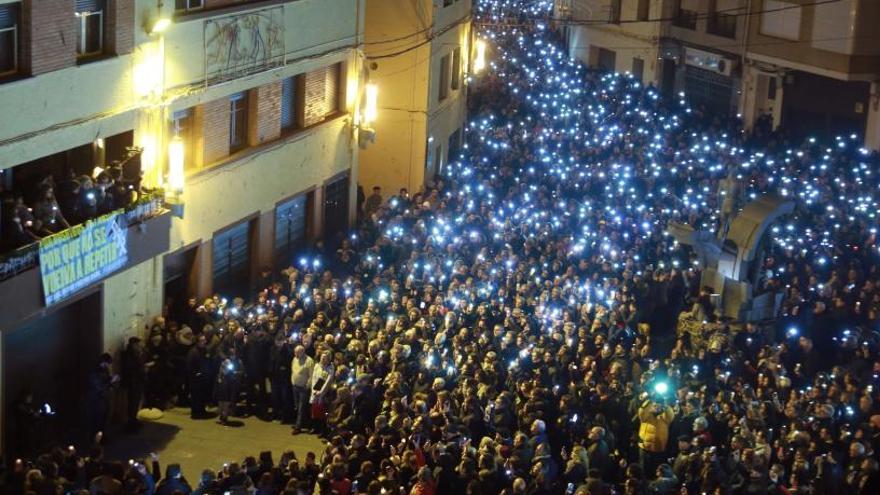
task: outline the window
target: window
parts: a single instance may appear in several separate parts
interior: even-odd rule
[[[649,15],[650,5],[649,0],[638,0],[637,9],[637,21],[646,21],[649,19]]]
[[[613,24],[620,24],[621,16],[621,0],[611,0],[609,6],[609,22]]]
[[[214,235],[212,243],[212,266],[214,291],[218,292],[233,291],[240,292],[248,284],[250,268],[250,221],[245,221]]]
[[[75,13],[77,24],[77,53],[78,57],[87,57],[96,55],[102,53],[104,48],[103,38],[104,36],[105,4],[104,0],[76,0],[76,9]]]
[[[715,0],[710,6],[711,12],[707,20],[707,32],[714,35],[732,38],[736,38],[737,16],[738,12],[742,9],[736,0]]]
[[[696,29],[698,14],[698,10],[697,0],[678,0],[678,4],[673,23],[676,26],[692,30]]]
[[[198,10],[203,7],[203,0],[176,0],[175,7],[177,11],[187,11]]]
[[[776,0],[765,0],[763,6],[763,12],[761,18],[760,30],[761,34],[774,37],[792,40],[800,40],[800,29],[802,14],[802,8],[797,4]]]
[[[274,248],[276,257],[280,263],[286,263],[296,249],[302,246],[306,239],[307,222],[306,193],[278,205],[275,212],[275,237]]]
[[[460,86],[461,74],[461,47],[456,47],[453,52],[452,61],[452,73],[451,88],[454,90],[458,90]]]
[[[450,73],[450,56],[447,54],[441,58],[440,64],[439,83],[439,87],[438,100],[442,102],[448,97]]]
[[[326,111],[325,116],[333,115],[340,111],[341,87],[340,80],[342,73],[341,62],[325,68],[325,93]]]
[[[447,7],[452,5],[455,2],[452,0],[443,0],[443,7]]]
[[[242,149],[247,146],[248,108],[248,96],[246,91],[232,95],[230,98],[230,127],[229,142],[230,154]]]
[[[295,129],[300,127],[300,112],[298,111],[301,107],[299,98],[301,92],[297,91],[297,87],[299,76],[294,76],[286,79],[282,82],[281,120],[281,128],[286,131]]]
[[[715,12],[708,19],[707,31],[711,34],[729,38],[736,38],[736,33],[737,17],[733,14]]]
[[[184,166],[187,171],[195,166],[195,160],[193,159],[194,141],[194,112],[191,108],[174,112],[172,115],[172,135],[181,139],[184,145]]]
[[[19,45],[19,9],[17,3],[0,5],[0,77],[16,73],[18,69]]]
[[[306,127],[322,122],[336,115],[341,109],[340,102],[343,97],[341,82],[342,69],[341,62],[333,65],[312,71],[297,77],[302,78],[302,84],[295,84],[295,89],[301,88],[302,96],[296,95],[295,101],[301,101],[303,116],[302,125]]]

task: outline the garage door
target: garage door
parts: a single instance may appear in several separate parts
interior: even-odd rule
[[[685,89],[689,103],[694,107],[701,106],[705,107],[709,112],[723,116],[729,116],[732,110],[733,82],[732,78],[713,72],[697,68],[689,65],[685,71]]]

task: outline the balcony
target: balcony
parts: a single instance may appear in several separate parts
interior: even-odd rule
[[[12,328],[17,322],[38,314],[48,306],[71,299],[97,285],[110,276],[155,257],[167,251],[170,244],[171,214],[165,207],[161,191],[142,193],[138,199],[114,214],[116,224],[124,229],[119,235],[119,243],[124,243],[124,255],[110,270],[91,270],[93,276],[79,286],[75,283],[57,294],[47,303],[48,296],[45,292],[46,277],[41,268],[40,248],[45,239],[0,255],[0,298],[3,302],[3,309],[0,313],[0,331]],[[88,228],[90,221],[60,232],[50,237],[68,240],[74,239]],[[100,262],[86,260],[79,265],[90,266]],[[64,253],[66,258],[71,253]]]

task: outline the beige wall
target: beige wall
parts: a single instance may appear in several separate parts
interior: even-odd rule
[[[662,24],[658,22],[627,22],[616,25],[600,23],[608,20],[611,0],[573,0],[572,9],[572,19],[579,21],[598,21],[595,25],[576,24],[571,26],[568,42],[570,56],[584,63],[591,64],[590,48],[603,48],[615,52],[615,71],[623,73],[632,71],[634,57],[644,60],[643,83],[658,82],[660,76],[658,58],[659,42],[662,32]],[[664,18],[669,15],[670,2],[664,0],[649,2],[648,19]],[[621,0],[621,20],[633,20],[637,18],[638,0]]]
[[[7,168],[93,141],[96,137],[107,137],[133,128],[136,116],[133,110],[131,66],[131,56],[121,56],[19,80],[0,84],[0,98],[4,109],[0,116],[0,168]]]
[[[162,257],[157,257],[129,269],[105,280],[103,293],[104,327],[104,349],[111,353],[122,349],[127,339],[133,336],[143,336],[144,326],[152,321],[153,316],[161,314],[162,307],[163,275]]]
[[[636,39],[622,34],[618,32],[582,26],[578,26],[571,31],[570,38],[570,56],[586,64],[591,64],[590,48],[604,48],[615,52],[615,71],[623,73],[632,71],[633,58],[639,57],[644,61],[643,80],[645,84],[659,81],[660,74],[659,47],[658,43]]]
[[[859,80],[874,81],[880,74],[880,49],[872,35],[880,23],[880,3],[873,0],[844,0],[835,3],[834,10],[829,10],[829,6],[816,6],[805,0],[789,0],[774,3],[763,0],[753,0],[752,11],[762,10],[766,2],[773,7],[803,5],[797,9],[780,11],[756,17],[749,30],[748,57],[754,59],[841,80]],[[789,43],[777,36],[771,36],[766,33],[784,33],[788,31],[797,32],[795,43]],[[830,32],[839,33],[829,37]]]
[[[468,19],[471,6],[470,0],[459,0],[448,7],[442,7],[442,0],[390,0],[381,2],[368,2],[366,21],[366,53],[368,57],[386,55],[410,49],[396,56],[367,61],[370,82],[377,84],[379,91],[378,120],[373,124],[377,141],[361,152],[360,181],[368,195],[372,186],[379,185],[386,196],[394,194],[403,186],[415,193],[425,183],[426,147],[430,146],[432,156],[436,146],[441,144],[444,164],[446,160],[446,144],[449,134],[463,125],[465,117],[466,91],[464,82],[442,102],[438,102],[440,65],[443,57],[452,53],[455,47],[461,47],[462,78],[468,66],[470,27]],[[431,21],[436,37],[429,41],[426,36]],[[382,41],[401,38],[405,38],[388,44]],[[411,37],[405,35],[421,33]]]

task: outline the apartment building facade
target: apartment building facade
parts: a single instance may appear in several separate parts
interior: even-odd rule
[[[864,137],[865,145],[876,150],[880,145],[880,121],[878,115],[878,69],[880,49],[872,39],[871,28],[880,24],[880,3],[867,0],[835,0],[827,3],[793,0],[558,0],[556,14],[565,18],[570,54],[592,66],[632,73],[657,86],[668,95],[684,91],[691,102],[716,115],[739,115],[748,130],[764,115],[777,127],[782,124],[797,135],[820,133],[833,136],[854,133]]]
[[[657,84],[662,78],[663,65],[659,55],[662,32],[662,23],[648,21],[663,17],[663,2],[644,0],[559,0],[555,5],[556,18],[564,19],[562,24],[568,45],[569,55],[593,67],[624,73],[628,72],[641,79],[646,84],[652,83]]]
[[[231,298],[254,286],[261,270],[289,266],[297,249],[309,240],[342,236],[354,218],[358,164],[358,120],[363,82],[360,50],[364,31],[364,0],[0,0],[0,170],[0,184],[7,195],[27,192],[48,174],[59,188],[67,175],[91,176],[111,166],[121,168],[122,179],[145,187],[137,203],[118,213],[120,259],[110,267],[94,256],[79,261],[88,267],[63,292],[51,298],[43,256],[49,250],[43,241],[0,255],[0,393],[4,448],[12,426],[6,413],[27,390],[39,401],[59,407],[52,431],[64,431],[80,419],[72,407],[82,393],[86,375],[100,352],[116,352],[130,336],[143,336],[144,329],[171,299],[179,304],[192,295],[202,298],[216,293]],[[66,235],[76,240],[80,227],[72,227]]]
[[[647,84],[655,85],[668,95],[684,91],[692,102],[716,113],[731,113],[737,111],[741,76],[740,63],[745,16],[734,15],[746,1],[740,0],[559,0],[556,10],[568,18],[567,33],[570,55],[592,66],[620,72],[629,72]]]
[[[369,82],[376,85],[381,95],[379,109],[382,116],[375,124],[376,141],[360,154],[360,176],[367,193],[374,186],[380,186],[386,196],[396,194],[401,187],[415,192],[458,157],[463,141],[463,133],[466,117],[466,99],[467,77],[473,46],[471,27],[471,0],[390,0],[379,2],[367,2],[365,48],[366,66]]]
[[[880,46],[874,38],[874,32],[880,23],[880,3],[870,0],[840,0],[833,2],[812,2],[789,0],[752,0],[750,8],[754,14],[749,25],[746,59],[746,84],[744,88],[742,112],[749,126],[756,116],[765,113],[772,113],[774,126],[782,125],[801,134],[822,133],[829,136],[855,134],[863,137],[867,148],[880,149],[880,86]]]

